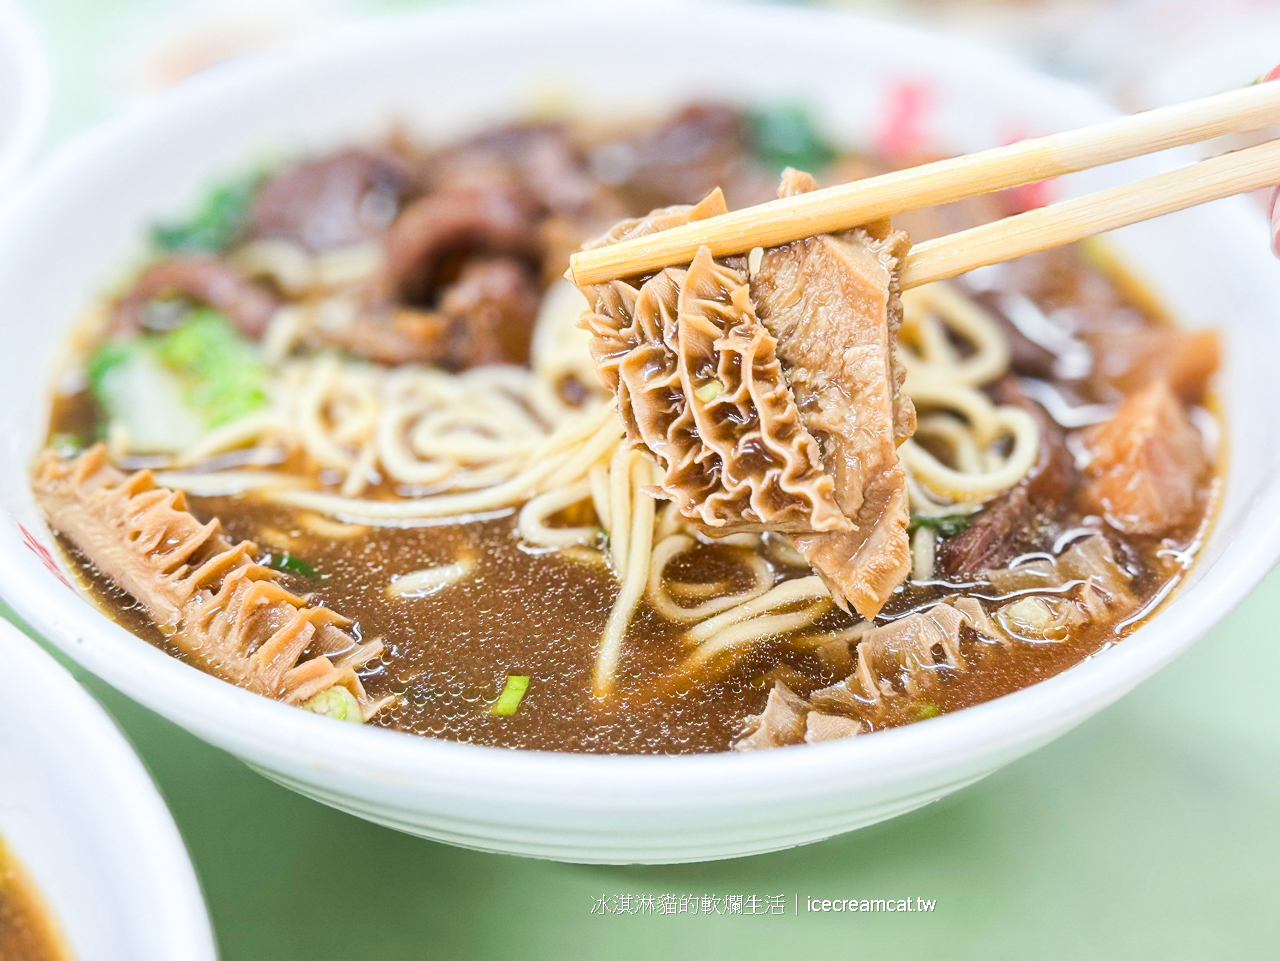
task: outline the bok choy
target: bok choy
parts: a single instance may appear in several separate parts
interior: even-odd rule
[[[266,370],[255,346],[243,338],[223,315],[210,309],[193,310],[181,324],[160,334],[146,333],[124,340],[111,340],[100,347],[88,360],[89,387],[112,429],[125,431],[128,449],[137,453],[173,453],[190,445],[208,430],[260,408],[267,402]]]

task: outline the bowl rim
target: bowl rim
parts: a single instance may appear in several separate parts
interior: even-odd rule
[[[11,604],[49,639],[94,673],[142,704],[224,746],[253,744],[256,760],[270,755],[285,769],[319,761],[399,789],[411,787],[461,798],[491,797],[518,782],[522,795],[581,810],[605,802],[618,809],[646,811],[703,806],[829,795],[832,790],[889,783],[1054,736],[1109,703],[1179,655],[1250,593],[1280,556],[1280,481],[1278,477],[1249,505],[1255,536],[1233,540],[1193,587],[1176,593],[1141,629],[1104,653],[1034,685],[970,708],[867,737],[807,746],[804,750],[684,755],[611,755],[510,749],[445,741],[378,728],[341,725],[248,692],[190,667],[136,638],[88,603],[67,605],[58,580],[24,551],[0,549],[0,587]],[[206,110],[228,98],[326,61],[401,40],[411,30],[467,32],[485,27],[499,7],[510,18],[528,14],[527,5],[491,1],[471,7],[445,6],[373,21],[219,67],[139,105],[65,146],[31,180],[1,225],[39,208],[40,198],[94,159],[98,152],[180,110]],[[947,56],[970,55],[965,68],[995,78],[1032,73],[1038,85],[1104,116],[1116,112],[1093,92],[1034,70],[1010,55],[971,42],[842,12],[777,6],[753,3],[753,16],[811,28],[841,24],[873,29],[883,37]],[[1225,203],[1219,213],[1239,233],[1258,236],[1259,249],[1265,249],[1266,225],[1242,204]],[[536,6],[538,13],[600,10],[595,4],[572,1]],[[702,0],[696,6],[741,15],[742,5]],[[211,711],[221,716],[216,732],[207,727]]]
[[[41,144],[47,126],[51,99],[51,78],[44,46],[35,28],[12,0],[0,0],[0,49],[7,48],[14,54],[19,84],[17,103],[16,122],[6,138],[0,140],[0,189],[22,172]]]
[[[213,932],[206,905],[188,850],[169,809],[151,775],[111,715],[74,677],[34,640],[23,634],[19,627],[0,618],[0,658],[17,666],[42,700],[55,707],[50,723],[74,737],[79,760],[69,781],[74,787],[92,783],[95,797],[108,797],[116,828],[140,842],[131,847],[130,873],[145,878],[155,898],[156,917],[164,919],[149,929],[163,934],[167,957],[197,961],[216,958]],[[70,767],[65,757],[45,764],[55,776],[48,778],[50,784],[66,784]],[[56,926],[65,934],[67,926],[57,904],[47,904]],[[22,740],[20,729],[0,731],[0,739]]]

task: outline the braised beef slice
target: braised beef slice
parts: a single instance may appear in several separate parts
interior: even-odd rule
[[[1022,481],[984,506],[973,519],[968,528],[957,535],[940,541],[936,553],[938,569],[944,576],[959,579],[970,579],[986,569],[1003,567],[1010,560],[1024,553],[1048,549],[1059,532],[1058,526],[1070,508],[1072,495],[1077,483],[1073,457],[1066,445],[1065,433],[1040,406],[1023,395],[1014,378],[1006,378],[995,385],[994,392],[999,403],[1020,405],[1034,417],[1040,432],[1040,457]]]
[[[1085,490],[1085,501],[1105,516],[1114,528],[1128,534],[1160,535],[1181,523],[1192,510],[1211,464],[1201,436],[1165,380],[1157,380],[1123,402],[1111,420],[1086,430],[1082,438],[1092,458],[1085,468],[1091,478]]]
[[[431,155],[425,159],[423,179],[432,190],[450,191],[462,188],[484,190],[495,188],[519,189],[529,200],[538,214],[538,243],[541,255],[541,280],[548,285],[562,277],[572,253],[632,211],[617,189],[601,182],[592,172],[586,152],[569,134],[565,126],[554,122],[509,125]]]
[[[112,321],[113,333],[126,336],[148,325],[148,313],[157,302],[180,299],[211,307],[224,313],[247,337],[259,337],[280,303],[270,291],[242,275],[234,268],[218,259],[195,255],[169,258],[149,266],[139,276],[130,290],[116,305]]]
[[[457,370],[488,364],[524,364],[528,362],[532,332],[540,300],[540,291],[531,269],[521,262],[505,258],[481,259],[465,262],[458,278],[442,290],[437,309],[420,309],[402,306],[387,299],[371,299],[350,322],[321,331],[318,340],[382,364],[421,363]]]
[[[1153,326],[1145,321],[1128,326],[1112,325],[1086,334],[1085,339],[1093,349],[1096,363],[1090,377],[1090,385],[1101,395],[1129,395],[1157,380],[1164,380],[1182,401],[1194,403],[1203,400],[1210,380],[1220,364],[1221,346],[1217,332],[1212,330],[1188,331],[1169,326]]]
[[[530,195],[545,212],[572,215],[583,213],[602,199],[602,186],[591,173],[586,155],[570,138],[562,124],[510,124],[429,156],[425,163],[425,178],[433,189],[486,186],[497,184],[517,185]]]
[[[533,329],[540,302],[540,292],[531,270],[520,261],[506,259],[475,259],[465,265],[457,281],[445,289],[441,297],[440,310],[450,321],[449,336],[444,355],[444,364],[458,369],[488,364],[523,364],[528,362]]]
[[[745,117],[728,105],[698,104],[687,107],[663,124],[633,135],[604,143],[593,152],[593,168],[602,180],[624,188],[638,206],[651,207],[690,202],[719,186],[732,196],[735,205],[744,205],[768,199],[770,178],[750,164],[750,127]]]
[[[335,154],[290,167],[267,180],[256,193],[250,217],[250,233],[255,237],[288,240],[316,253],[379,239],[388,228],[413,184],[408,164],[390,153],[376,153],[361,149],[347,149]]]
[[[897,456],[897,445],[915,431],[915,410],[901,390],[904,373],[893,352],[902,312],[896,282],[897,266],[909,243],[905,233],[892,230],[879,237],[858,229],[835,235],[822,235],[766,250],[750,287],[759,317],[778,341],[777,352],[808,430],[820,441],[825,471],[834,478],[837,504],[853,525],[852,531],[797,535],[794,544],[831,590],[835,600],[873,618],[910,571],[906,480]],[[788,169],[780,193],[784,196],[815,189],[813,178]]]
[[[459,276],[463,265],[473,257],[513,256],[536,264],[539,253],[537,238],[538,211],[536,203],[522,190],[514,185],[492,184],[485,186],[460,186],[429,193],[410,204],[393,224],[387,236],[388,278],[392,293],[400,302],[423,307],[434,306],[441,288]]]
[[[450,321],[441,313],[399,307],[386,301],[365,306],[350,322],[319,331],[311,345],[336,347],[375,362],[390,365],[405,363],[437,364],[442,362],[450,336]]]

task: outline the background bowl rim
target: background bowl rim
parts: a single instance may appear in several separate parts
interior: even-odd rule
[[[20,90],[17,100],[16,122],[7,136],[0,140],[0,189],[4,189],[23,172],[42,142],[48,122],[51,99],[51,77],[44,46],[36,30],[28,19],[12,0],[0,0],[0,49],[9,49],[14,55]]]
[[[41,722],[43,729],[64,733],[76,746],[75,764],[62,754],[41,756],[41,768],[50,786],[93,786],[80,794],[93,797],[95,809],[109,811],[114,828],[139,842],[130,846],[129,875],[145,879],[157,910],[146,931],[163,934],[163,957],[213,961],[216,956],[215,942],[205,900],[186,845],[164,799],[142,760],[106,709],[60,663],[14,625],[0,619],[0,659],[16,666],[50,712]],[[64,908],[39,891],[58,930],[67,933]],[[22,728],[0,731],[0,740],[22,742]],[[96,884],[111,880],[113,874],[94,879]],[[110,866],[118,873],[119,863]]]
[[[631,809],[722,803],[826,795],[836,788],[895,782],[965,756],[981,757],[1064,730],[1136,685],[1189,647],[1253,590],[1280,556],[1280,476],[1248,508],[1259,534],[1247,543],[1233,541],[1195,584],[1179,592],[1139,630],[1105,653],[1030,687],[958,712],[864,738],[807,746],[804,750],[686,755],[617,755],[507,749],[440,740],[388,730],[340,725],[249,693],[185,665],[152,646],[122,643],[135,637],[90,605],[60,605],[55,578],[17,548],[0,550],[0,587],[15,609],[53,643],[128,696],[221,746],[253,744],[257,757],[270,756],[287,769],[298,762],[340,764],[347,771],[382,784],[466,797],[491,797],[519,778],[522,794],[535,791],[540,799],[582,807],[602,802]],[[477,30],[502,6],[511,18],[531,13],[527,4],[490,2],[471,7],[447,6],[384,18],[216,68],[135,107],[67,145],[32,179],[0,224],[0,237],[39,206],[40,198],[106,148],[182,109],[207,109],[252,88],[332,60],[408,41],[413,31]],[[808,25],[851,25],[952,58],[967,54],[966,69],[996,77],[1031,76],[1038,85],[1104,116],[1115,111],[1094,93],[973,42],[842,12],[758,4],[752,16]],[[1219,218],[1243,233],[1256,232],[1262,250],[1267,228],[1240,203],[1220,205]],[[551,11],[601,14],[598,5],[569,0],[534,7],[541,18]],[[741,6],[703,0],[693,5],[656,0],[650,7],[741,11]],[[113,640],[100,651],[87,643],[86,636],[105,634]],[[207,708],[222,715],[216,732],[206,728]],[[445,771],[458,779],[446,785]]]

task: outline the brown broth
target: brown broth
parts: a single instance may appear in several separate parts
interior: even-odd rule
[[[781,639],[758,647],[715,678],[694,683],[673,681],[684,647],[679,639],[683,629],[642,608],[629,629],[617,696],[603,701],[591,695],[591,676],[596,648],[619,586],[605,566],[520,547],[511,515],[473,523],[401,528],[374,528],[346,540],[326,540],[306,532],[290,510],[234,498],[191,498],[192,510],[203,519],[219,516],[232,536],[254,539],[265,551],[290,551],[321,573],[315,581],[290,575],[291,586],[356,619],[362,638],[383,637],[388,651],[361,675],[371,695],[400,694],[398,705],[377,715],[373,723],[417,734],[505,747],[617,753],[689,753],[725,750],[740,732],[742,719],[760,709],[775,678],[806,695],[845,676]],[[966,671],[941,670],[928,707],[947,713],[1001,696],[1057,674],[1129,634],[1136,624],[1091,624],[1063,642],[1004,646],[969,637],[965,641]],[[1131,539],[1129,566],[1138,573],[1133,587],[1143,609],[1184,567],[1157,559],[1157,554],[1191,550],[1202,535],[1199,520],[1162,539]],[[478,558],[473,574],[452,586],[427,597],[391,600],[385,592],[392,576],[452,561],[464,549]],[[164,637],[140,609],[102,577],[86,569],[86,584],[101,606],[137,634],[165,647]],[[912,585],[894,595],[883,615],[890,620],[955,592],[994,598],[991,590]],[[533,681],[514,716],[494,716],[488,709],[510,674],[529,675]],[[894,726],[920,718],[922,703],[904,698],[875,720],[878,726]],[[710,573],[716,563],[732,564],[731,549],[707,546],[700,572]],[[851,626],[853,619],[836,611],[815,626],[815,631]],[[1213,490],[1205,490],[1201,518],[1208,516]],[[805,572],[778,570],[780,578]]]
[[[0,961],[64,961],[68,956],[62,945],[62,941],[37,892],[18,863],[0,840]]]

